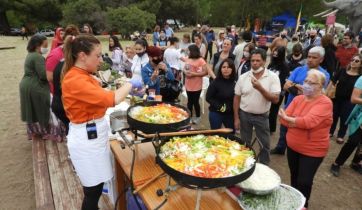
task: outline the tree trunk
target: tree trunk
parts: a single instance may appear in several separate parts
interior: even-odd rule
[[[10,32],[10,26],[6,15],[6,11],[1,9],[0,10],[0,33],[9,34]]]

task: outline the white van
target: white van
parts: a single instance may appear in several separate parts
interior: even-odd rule
[[[176,23],[177,23],[179,29],[181,29],[185,27],[185,25],[178,20],[171,19],[167,19],[166,22],[168,25],[174,29],[175,29],[177,28]]]

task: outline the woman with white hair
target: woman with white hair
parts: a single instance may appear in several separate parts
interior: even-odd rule
[[[331,100],[326,96],[322,92],[326,78],[323,73],[314,69],[309,70],[302,86],[303,91],[303,95],[296,96],[286,110],[280,109],[279,114],[281,124],[287,127],[288,129],[286,137],[287,141],[287,156],[291,179],[291,185],[300,191],[306,198],[305,208],[307,208],[312,188],[314,176],[327,153],[329,146],[329,132],[332,122],[332,111],[333,107]]]

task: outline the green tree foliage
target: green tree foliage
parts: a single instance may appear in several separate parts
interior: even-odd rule
[[[161,1],[159,0],[141,0],[134,4],[136,6],[140,9],[147,12],[151,13],[156,14],[159,12],[161,5]]]
[[[153,14],[139,9],[136,5],[132,5],[127,7],[112,8],[108,8],[107,15],[107,29],[110,31],[116,31],[121,33],[124,35],[131,33],[134,31],[142,31],[148,28],[152,28],[156,22],[156,16]]]
[[[81,25],[85,23],[89,23],[93,28],[93,31],[102,30],[105,28],[105,13],[97,2],[96,0],[72,0],[74,1],[69,1],[64,5],[63,10],[63,18],[62,23],[63,25],[72,24],[76,24]]]
[[[10,23],[18,25],[20,22],[25,23],[31,22],[38,26],[53,25],[57,25],[60,21],[64,25],[71,23],[79,25],[88,22],[97,30],[102,30],[106,27],[105,20],[112,21],[107,24],[107,29],[118,30],[116,31],[131,29],[128,32],[135,30],[143,30],[146,28],[153,28],[153,24],[157,23],[163,23],[168,19],[177,19],[186,24],[209,23],[214,26],[222,26],[234,24],[239,26],[245,23],[248,16],[251,21],[252,26],[254,18],[258,18],[263,22],[270,21],[272,17],[285,11],[289,11],[297,17],[301,1],[303,4],[303,11],[302,15],[315,22],[324,22],[325,18],[313,17],[314,14],[324,11],[325,9],[321,3],[322,0],[226,0],[222,1],[218,0],[0,0],[0,31],[5,27],[10,28],[8,18],[11,18]],[[338,15],[337,20],[344,20],[345,17]],[[121,18],[114,14],[122,14]],[[123,22],[118,22],[114,20],[122,20]]]
[[[302,16],[312,18],[313,15],[320,12],[324,10],[320,0],[272,0],[274,1],[266,0],[229,0],[225,1],[225,3],[218,0],[210,0],[210,15],[211,13],[210,21],[212,25],[223,26],[229,24],[239,24],[245,21],[248,17],[252,20],[258,18],[263,21],[271,20],[272,17],[281,13],[285,11],[289,11],[297,17],[302,2],[303,6]]]
[[[52,3],[48,1],[44,0],[39,0],[35,1],[33,0],[31,4],[29,5],[28,6],[32,12],[36,14],[31,16],[35,17],[38,20],[42,20],[42,21],[46,20],[47,22],[55,24],[59,22],[62,18],[62,12],[60,4],[57,4],[57,3],[53,1]]]
[[[0,29],[7,31],[10,27],[9,21],[13,26],[19,27],[19,23],[21,22],[21,25],[31,23],[37,25],[53,25],[57,23],[61,20],[62,16],[61,7],[58,1],[38,0],[0,0]]]
[[[211,19],[212,15],[210,12],[211,6],[211,1],[207,0],[199,0],[197,1],[198,7],[197,14],[198,14],[196,19],[196,23],[207,22]]]
[[[186,23],[195,23],[195,21],[197,17],[197,1],[191,0],[161,0],[161,6],[157,15],[157,19],[162,21],[163,22],[164,22],[168,19],[178,19]]]

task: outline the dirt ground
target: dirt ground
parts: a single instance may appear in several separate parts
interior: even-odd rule
[[[18,85],[23,75],[23,65],[26,54],[26,47],[27,41],[23,41],[20,37],[8,37],[0,36],[0,47],[4,47],[15,46],[15,49],[5,50],[0,50],[0,119],[0,127],[1,131],[0,136],[0,167],[1,171],[0,176],[0,209],[9,210],[15,209],[28,210],[35,209],[35,199],[32,160],[32,142],[27,140],[25,125],[20,119],[20,111]],[[309,209],[316,210],[325,209],[332,210],[336,209],[351,210],[362,210],[362,181],[361,176],[349,168],[350,158],[342,168],[340,177],[336,178],[330,174],[329,169],[330,165],[340,150],[341,146],[331,141],[330,151],[319,169],[315,178]],[[289,184],[289,171],[285,156],[272,156],[271,162],[271,166],[282,178],[283,183]],[[202,118],[203,123],[200,128],[208,128],[208,118],[206,112]],[[272,146],[276,144],[279,134],[275,133],[272,137]],[[105,43],[103,50],[106,50]]]

